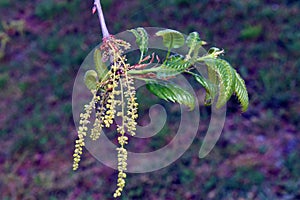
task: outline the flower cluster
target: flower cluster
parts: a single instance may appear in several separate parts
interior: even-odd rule
[[[85,108],[85,113],[80,115],[80,125],[78,133],[79,138],[76,142],[75,148],[73,169],[76,170],[82,153],[82,148],[84,145],[84,138],[87,134],[88,129],[87,126],[93,108],[95,108],[95,119],[90,136],[94,141],[99,138],[102,130],[104,127],[109,128],[113,123],[116,116],[121,118],[121,124],[117,126],[118,138],[118,142],[120,146],[116,149],[118,157],[118,173],[117,188],[113,196],[116,197],[120,196],[125,186],[125,182],[127,166],[127,151],[124,145],[128,144],[128,139],[127,134],[135,135],[136,128],[137,112],[136,91],[133,80],[127,73],[131,66],[125,62],[127,62],[126,57],[121,54],[130,47],[130,44],[122,40],[115,39],[112,35],[110,37],[103,41],[103,43],[100,47],[103,53],[103,57],[107,59],[109,58],[112,63],[111,67],[107,75],[108,78],[104,80],[99,80],[99,82],[96,90],[92,91],[94,95],[92,100]]]
[[[121,196],[121,191],[122,193],[124,186],[125,188],[125,179],[127,176],[125,172],[123,171],[127,170],[127,150],[125,148],[121,147],[119,148],[117,148],[118,156],[118,169],[119,173],[118,174],[117,185],[118,187],[113,195],[115,198]]]
[[[117,66],[113,65],[112,68],[113,73],[112,78],[108,83],[106,86],[106,89],[108,93],[108,99],[107,99],[105,107],[106,107],[106,112],[104,116],[102,119],[105,126],[106,127],[108,128],[112,124],[115,117],[116,111],[116,106],[117,102],[115,98],[119,93],[119,92],[117,89],[119,82],[119,75],[116,74]]]
[[[137,111],[138,109],[138,104],[136,101],[136,93],[135,89],[133,85],[133,79],[129,77],[127,77],[126,83],[127,87],[127,91],[124,93],[126,98],[127,98],[127,115],[126,113],[127,119],[127,130],[133,137],[135,134],[137,122],[136,121],[138,117]]]
[[[82,152],[82,147],[86,146],[85,145],[84,140],[84,136],[85,138],[88,129],[87,126],[90,122],[89,119],[92,111],[94,107],[94,103],[96,95],[94,93],[94,96],[92,100],[89,104],[85,105],[84,110],[85,112],[80,114],[80,125],[78,129],[78,138],[76,141],[75,148],[73,156],[73,170],[77,170],[78,168]]]
[[[117,132],[120,134],[118,138],[118,143],[120,144],[120,148],[117,148],[118,154],[118,168],[119,174],[118,172],[117,188],[114,194],[114,198],[120,196],[122,191],[125,186],[125,182],[126,174],[125,172],[127,168],[127,150],[124,148],[127,143],[128,145],[128,137],[124,135],[126,131],[132,135],[135,135],[136,126],[137,112],[137,106],[135,94],[135,89],[133,85],[133,80],[127,76],[127,65],[124,65],[124,77],[122,77],[120,81],[121,97],[121,111],[116,114],[122,118],[122,124],[118,125]]]
[[[102,58],[103,56],[103,61],[107,61],[108,59],[113,58],[115,62],[116,61],[119,60],[119,56],[123,54],[124,52],[124,50],[130,49],[130,44],[127,42],[123,40],[117,39],[113,36],[111,35],[108,37],[103,39],[103,43],[100,47],[100,48],[103,53]]]
[[[98,93],[95,99],[95,103],[96,117],[94,122],[93,127],[91,130],[91,134],[90,136],[92,140],[97,140],[100,136],[103,127],[104,127],[102,123],[102,119],[105,113],[105,94],[106,93],[102,92],[98,95]]]

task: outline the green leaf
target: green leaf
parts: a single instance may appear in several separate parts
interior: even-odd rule
[[[175,48],[179,48],[183,46],[185,42],[185,40],[183,34],[177,31],[169,29],[165,29],[157,32],[156,35],[159,36],[163,37],[163,42],[164,46],[168,48],[169,49]]]
[[[138,46],[141,53],[141,59],[143,58],[143,54],[144,55],[147,53],[148,49],[148,35],[145,29],[141,27],[140,27],[136,29],[134,29],[128,30],[133,33],[136,39],[136,43]]]
[[[190,72],[198,83],[200,83],[204,88],[206,92],[205,103],[205,105],[211,105],[211,104],[215,98],[216,94],[216,89],[214,84],[209,80],[205,78],[204,77],[197,74],[193,73]]]
[[[205,62],[210,69],[214,71],[217,75],[218,79],[219,92],[218,99],[216,105],[217,108],[220,108],[225,105],[234,92],[235,84],[235,80],[236,78],[234,70],[230,64],[227,61],[217,58],[213,59],[209,59],[205,60]]]
[[[195,105],[195,99],[193,95],[188,92],[184,89],[177,85],[172,83],[166,82],[148,81],[146,85],[147,89],[152,93],[158,97],[167,101],[175,102],[186,105],[187,106],[192,110],[194,109]]]
[[[249,103],[249,101],[247,89],[244,81],[238,73],[234,69],[236,79],[235,84],[234,92],[236,95],[241,105],[242,109],[243,113],[244,112],[248,109]]]
[[[186,55],[186,59],[190,60],[191,58],[192,62],[198,57],[199,51],[199,50],[202,46],[202,45],[206,44],[206,42],[201,40],[198,33],[197,32],[193,32],[189,34],[186,40],[187,46],[190,48],[187,57]]]
[[[94,53],[94,57],[95,69],[99,78],[99,81],[103,81],[102,80],[108,72],[108,70],[106,64],[102,61],[102,57],[101,52],[98,48],[96,49],[95,49]]]
[[[191,66],[191,63],[183,59],[185,58],[181,55],[173,55],[168,58],[163,66],[163,67],[176,70],[177,71],[183,71],[187,69],[187,68]]]
[[[161,69],[157,72],[157,76],[163,78],[165,78],[169,76],[173,76],[177,75],[181,73],[191,66],[191,63],[188,61],[184,60],[184,57],[181,55],[172,55],[167,59],[161,67]]]
[[[186,40],[187,46],[193,49],[198,45],[201,44],[201,40],[198,33],[197,32],[193,32],[189,34]]]
[[[97,72],[94,70],[89,70],[85,73],[84,80],[85,84],[89,90],[95,90],[97,87]]]
[[[218,89],[218,76],[214,69],[213,69],[209,67],[207,69],[208,76],[208,80],[210,84],[211,88],[210,86],[210,90],[211,92],[210,93],[206,93],[205,100],[205,105],[210,105],[214,102],[217,95]]]
[[[208,54],[214,54],[220,51],[222,51],[218,48],[216,47],[212,47],[208,50]]]

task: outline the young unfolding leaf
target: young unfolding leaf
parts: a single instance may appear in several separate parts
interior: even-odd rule
[[[212,69],[208,67],[207,70],[208,80],[210,84],[211,88],[211,92],[210,94],[212,95],[208,95],[208,93],[206,93],[205,100],[205,105],[212,105],[213,101],[214,102],[217,95],[218,89],[218,76],[213,69]]]
[[[102,61],[102,57],[101,52],[97,47],[94,52],[94,57],[95,69],[99,78],[99,81],[101,81],[105,76],[108,72],[108,70],[106,64]]]
[[[196,81],[202,85],[206,91],[205,101],[205,105],[210,105],[215,98],[215,97],[217,93],[217,91],[215,87],[215,83],[214,85],[209,79],[205,79],[204,77],[194,73],[189,72],[191,73],[189,74],[192,74]]]
[[[235,83],[235,74],[234,70],[230,64],[227,61],[217,58],[213,59],[209,59],[205,60],[206,65],[216,73],[218,77],[218,81],[219,91],[218,99],[216,105],[217,108],[221,108],[222,106],[226,104],[226,103],[232,95],[234,91]]]
[[[140,60],[142,60],[143,56],[147,53],[148,49],[148,35],[145,29],[140,27],[136,29],[134,29],[128,30],[133,33],[136,39],[136,43],[138,46],[141,53],[141,57]]]
[[[167,59],[161,67],[161,71],[160,69],[157,73],[157,76],[160,78],[165,78],[169,76],[173,76],[177,75],[181,73],[191,66],[191,63],[188,61],[184,60],[184,57],[181,55],[172,55]]]
[[[215,53],[220,51],[220,49],[216,47],[212,47],[208,50],[208,54],[215,54]]]
[[[165,65],[164,63],[163,67],[176,70],[177,71],[181,71],[181,72],[185,70],[186,69],[191,66],[191,63],[187,61],[185,61],[183,56],[181,55],[172,55],[174,56],[170,56],[168,60],[166,60]]]
[[[84,80],[85,84],[89,90],[95,90],[97,87],[97,72],[94,70],[89,70],[85,73]]]
[[[187,46],[191,48],[192,49],[194,49],[196,45],[197,45],[201,44],[201,40],[199,34],[197,32],[193,32],[189,34],[186,40],[186,42]]]
[[[206,44],[206,42],[201,40],[198,33],[197,32],[193,32],[189,34],[186,40],[186,43],[187,45],[190,49],[188,55],[188,57],[190,57],[193,51],[194,56],[197,56],[198,54],[199,49],[202,45]]]
[[[176,102],[180,104],[183,104],[187,106],[192,110],[194,109],[195,105],[195,100],[194,96],[184,89],[177,85],[169,82],[148,81],[146,85],[147,89],[152,93],[158,97],[167,101]]]
[[[159,36],[163,37],[163,42],[164,46],[168,48],[169,49],[175,48],[179,48],[183,46],[185,42],[185,40],[183,34],[177,31],[169,29],[165,29],[157,32],[156,35]]]
[[[212,47],[208,50],[208,54],[211,55],[212,58],[216,58],[220,55],[224,53],[224,52],[223,48],[222,50],[216,47]]]
[[[234,92],[236,95],[241,105],[242,109],[243,113],[244,112],[248,109],[249,103],[249,101],[247,89],[244,81],[238,73],[234,69],[235,75],[235,79],[236,77]]]

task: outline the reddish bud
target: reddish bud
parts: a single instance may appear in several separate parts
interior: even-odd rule
[[[92,10],[92,14],[96,14],[95,13],[97,9],[96,6],[93,6]]]

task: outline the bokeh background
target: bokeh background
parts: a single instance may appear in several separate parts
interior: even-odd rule
[[[102,0],[108,27],[112,34],[140,26],[164,27],[179,30],[186,34],[192,31],[199,31],[202,39],[208,42],[208,47],[213,46],[224,48],[226,52],[224,58],[234,65],[246,81],[250,97],[250,107],[246,113],[241,114],[236,100],[232,98],[228,104],[227,119],[221,138],[211,153],[204,159],[198,159],[198,151],[209,121],[209,109],[201,107],[202,122],[197,136],[191,148],[178,160],[166,168],[155,172],[142,174],[129,174],[125,191],[121,199],[179,200],[184,199],[273,199],[300,199],[300,56],[300,0],[174,0],[130,0],[125,1],[111,0]],[[0,56],[0,199],[52,199],[112,199],[112,194],[115,188],[117,172],[101,164],[86,151],[78,172],[72,172],[72,160],[73,146],[76,133],[72,115],[71,99],[73,83],[81,63],[85,57],[101,40],[100,30],[96,16],[91,15],[92,0],[44,0],[20,1],[0,0],[0,15],[1,19],[0,34],[1,47]],[[161,132],[159,138],[147,144],[154,148],[167,142],[170,138],[172,127],[166,127]]]

